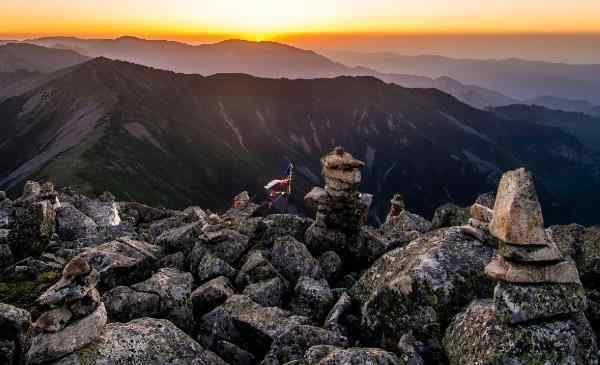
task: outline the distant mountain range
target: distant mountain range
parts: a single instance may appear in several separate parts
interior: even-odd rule
[[[563,222],[597,223],[597,208],[600,198],[597,154],[573,136],[560,129],[526,121],[499,118],[493,113],[472,108],[435,89],[407,89],[369,77],[345,77],[305,80],[265,79],[239,74],[223,74],[207,77],[174,73],[104,58],[98,58],[38,78],[38,84],[0,103],[3,132],[0,136],[0,186],[14,192],[27,179],[50,179],[61,185],[73,185],[87,192],[112,191],[122,198],[175,207],[197,204],[211,209],[223,209],[234,194],[247,189],[260,198],[264,182],[281,175],[288,158],[296,162],[298,169],[298,202],[310,187],[321,184],[319,158],[336,145],[343,145],[358,158],[366,161],[362,190],[376,195],[375,209],[381,214],[388,208],[388,200],[395,191],[403,192],[411,210],[430,216],[439,204],[451,201],[464,205],[472,203],[476,194],[494,189],[501,172],[519,166],[526,166],[537,175],[548,223]]]
[[[317,53],[274,42],[255,42],[232,40],[211,44],[194,46],[183,43],[167,41],[155,41],[129,37],[114,39],[95,39],[89,40],[62,37],[30,40],[27,42],[43,46],[73,50],[89,57],[103,57],[131,62],[165,70],[186,73],[208,75],[220,73],[244,73],[260,77],[279,78],[318,78],[342,76],[371,76],[409,88],[436,88],[455,96],[460,100],[478,108],[511,104],[517,100],[488,89],[473,85],[467,85],[448,77],[440,77],[432,78],[393,73],[384,73],[364,67],[350,67],[333,61]]]
[[[468,84],[474,84],[497,91],[505,95],[522,100],[533,99],[548,95],[563,99],[576,99],[585,100],[595,105],[600,105],[600,65],[577,65],[515,59],[495,60],[456,59],[437,56],[407,56],[391,53],[361,53],[341,51],[320,51],[333,59],[351,66],[358,65],[376,69],[382,72],[410,74],[431,77],[447,76]]]

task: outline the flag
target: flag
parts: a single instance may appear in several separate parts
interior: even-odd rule
[[[263,187],[268,191],[269,197],[273,200],[277,200],[282,196],[289,195],[291,192],[293,171],[294,167],[293,163],[290,162],[285,172],[284,178],[280,179],[276,179],[271,181]]]

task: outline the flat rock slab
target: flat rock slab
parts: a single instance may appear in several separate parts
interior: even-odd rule
[[[498,320],[496,316],[494,304],[488,300],[472,302],[465,311],[455,317],[454,321],[450,324],[443,342],[450,365],[542,364],[562,365],[585,364],[598,364],[597,344],[594,334],[585,316],[581,314],[572,317],[538,322],[534,324],[510,325]]]
[[[500,242],[499,247],[498,254],[509,260],[519,262],[555,262],[563,259],[563,255],[554,242],[549,242],[547,246],[533,245],[529,246],[521,245],[514,245]]]
[[[107,326],[104,335],[98,340],[85,348],[66,357],[55,363],[55,365],[98,365],[115,364],[188,365],[228,365],[214,353],[206,350],[199,344],[169,321],[165,320],[149,318],[142,318],[126,323],[112,323]]]
[[[584,288],[578,284],[553,284],[531,285],[517,285],[501,282],[496,287],[494,293],[494,300],[498,319],[505,322],[514,324],[539,319],[549,318],[561,315],[572,314],[585,311],[587,307],[587,302]]]
[[[574,262],[569,260],[547,265],[530,265],[506,261],[502,256],[498,256],[486,266],[485,271],[488,276],[494,280],[499,281],[503,281],[512,283],[529,284],[552,283],[568,283],[581,284],[578,271]]]
[[[351,365],[358,364],[381,365],[409,365],[406,358],[397,356],[396,354],[376,348],[351,348],[345,349],[333,346],[320,345],[312,347],[308,350],[303,361],[299,362],[300,365]]]

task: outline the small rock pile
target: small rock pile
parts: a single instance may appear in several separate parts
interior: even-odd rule
[[[339,253],[344,251],[347,242],[354,240],[360,230],[363,213],[358,187],[361,181],[361,173],[360,169],[364,166],[363,162],[355,159],[341,147],[336,147],[334,151],[325,156],[321,161],[323,168],[322,172],[325,182],[325,193],[319,197],[315,223],[308,230],[306,236],[306,243],[311,248],[327,251],[332,250]]]
[[[84,347],[102,336],[107,320],[107,314],[96,286],[99,274],[82,258],[75,258],[66,265],[63,271],[61,279],[40,296],[36,303],[36,311],[41,313],[33,324],[31,346],[26,356],[28,364],[43,364],[60,358]]]
[[[490,233],[500,241],[499,254],[486,268],[486,274],[494,280],[499,281],[494,294],[497,314],[503,321],[513,324],[565,314],[583,312],[586,307],[586,299],[575,263],[571,260],[564,259],[556,244],[546,236],[541,208],[531,174],[524,169],[506,172],[500,183],[494,210],[493,218],[489,227]]]

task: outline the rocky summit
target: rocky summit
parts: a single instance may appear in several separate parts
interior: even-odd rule
[[[231,209],[218,213],[194,206],[180,211],[154,207],[131,201],[119,201],[109,192],[93,198],[66,187],[27,182],[21,196],[13,200],[0,195],[0,363],[14,365],[164,364],[225,365],[410,365],[517,365],[540,364],[586,365],[599,363],[597,336],[600,330],[600,228],[575,225],[546,227],[533,175],[523,168],[504,173],[496,192],[481,195],[466,208],[449,203],[437,209],[432,222],[410,211],[411,205],[399,191],[387,204],[388,216],[379,227],[368,226],[372,195],[360,192],[364,163],[339,146],[321,159],[324,186],[315,186],[305,197],[308,218],[256,204],[245,191],[232,198]]]

